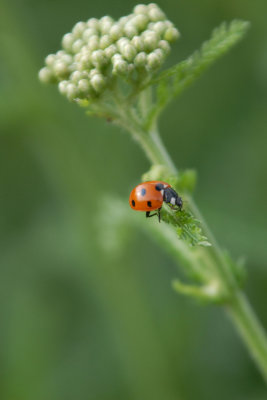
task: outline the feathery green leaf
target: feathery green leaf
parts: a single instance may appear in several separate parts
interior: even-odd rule
[[[195,52],[185,60],[159,74],[155,79],[151,80],[147,86],[149,85],[157,84],[157,101],[153,110],[152,109],[152,114],[158,114],[164,106],[176,96],[178,95],[191,84],[211,65],[219,58],[228,51],[243,38],[251,23],[240,20],[235,20],[228,24],[223,23],[213,31],[210,39],[202,44],[201,49]]]

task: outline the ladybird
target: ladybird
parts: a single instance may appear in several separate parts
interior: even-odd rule
[[[148,181],[140,184],[135,187],[132,191],[129,198],[129,203],[131,208],[138,211],[145,211],[147,218],[157,215],[160,223],[160,213],[162,206],[163,202],[164,202],[174,209],[177,207],[180,211],[183,204],[182,200],[173,188],[168,183],[161,181]],[[150,214],[151,211],[156,211],[154,214]]]

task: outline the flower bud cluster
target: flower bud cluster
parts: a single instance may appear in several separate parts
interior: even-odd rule
[[[137,5],[134,9],[132,14],[122,17],[117,22],[107,15],[100,19],[92,18],[85,22],[79,22],[73,27],[72,32],[65,34],[62,40],[62,50],[46,57],[45,62],[46,66],[40,70],[39,75],[40,80],[47,83],[58,83],[59,90],[71,100],[78,99],[89,99],[101,95],[106,88],[110,87],[117,76],[125,77],[131,82],[135,82],[153,74],[163,63],[170,50],[170,43],[174,42],[179,36],[179,32],[156,4],[152,3],[147,5]]]

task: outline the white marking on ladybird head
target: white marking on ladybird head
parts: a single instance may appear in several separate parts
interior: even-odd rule
[[[162,185],[164,186],[164,190],[165,189],[169,186],[166,184]]]
[[[164,194],[164,190],[162,188],[161,193],[163,196]]]
[[[170,201],[171,204],[174,205],[176,204],[176,200],[175,197],[172,197]]]

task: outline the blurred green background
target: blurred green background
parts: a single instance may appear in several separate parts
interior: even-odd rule
[[[0,399],[5,400],[145,400],[227,400],[267,399],[266,390],[262,380],[232,326],[221,309],[199,306],[173,292],[169,282],[180,273],[173,260],[146,235],[128,226],[120,232],[123,240],[105,252],[101,243],[106,233],[105,209],[102,205],[103,196],[111,203],[114,195],[127,200],[129,192],[149,166],[142,152],[124,132],[103,121],[86,117],[83,111],[60,96],[55,87],[43,87],[36,76],[46,55],[59,49],[61,38],[77,21],[108,14],[116,18],[130,13],[136,3],[128,0],[93,2],[78,0],[74,2],[41,0],[2,0],[0,7],[0,339]],[[186,57],[201,44],[221,21],[241,18],[251,21],[252,27],[246,39],[220,61],[186,93],[169,107],[160,120],[162,136],[177,166],[181,168],[196,168],[199,175],[196,200],[221,243],[235,256],[245,255],[247,259],[248,279],[246,290],[263,323],[267,327],[266,299],[267,287],[266,215],[267,211],[266,158],[267,92],[267,1],[218,0],[189,1],[159,0],[159,4],[182,33],[182,38],[174,45],[168,64],[172,64]]]

